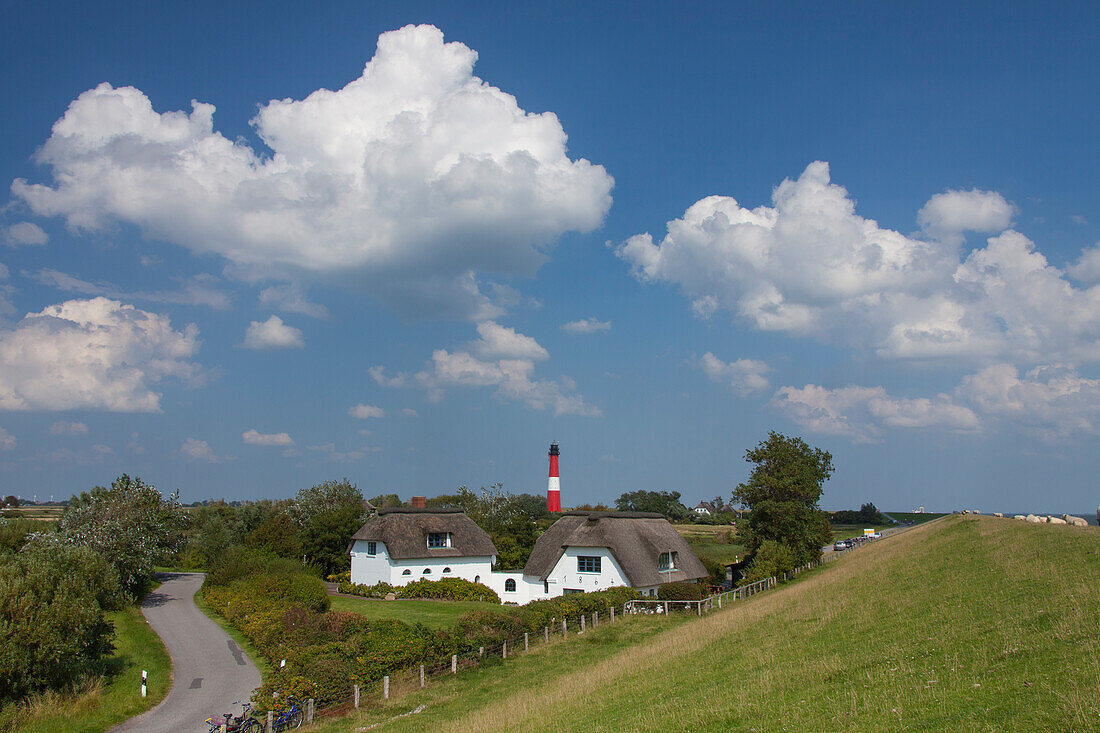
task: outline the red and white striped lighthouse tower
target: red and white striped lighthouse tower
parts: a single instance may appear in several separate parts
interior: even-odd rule
[[[552,441],[549,451],[549,472],[547,502],[547,510],[550,512],[561,512],[559,468],[558,462],[559,452],[558,444]]]

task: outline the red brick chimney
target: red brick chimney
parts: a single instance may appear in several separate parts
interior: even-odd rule
[[[425,508],[426,502],[426,497],[422,496],[412,496],[411,499],[411,508]]]

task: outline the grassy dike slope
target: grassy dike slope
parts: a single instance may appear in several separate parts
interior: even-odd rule
[[[383,730],[618,730],[813,731],[852,730],[1100,730],[1100,531],[1094,528],[1026,524],[1006,518],[956,516],[929,524],[847,555],[794,583],[709,616],[624,644],[584,664],[563,662],[552,654],[538,664],[509,664],[478,672],[494,688],[491,696],[460,690],[458,680],[392,703],[387,711],[324,730],[347,730],[426,703],[425,712],[384,725]],[[595,633],[615,633],[612,625]]]

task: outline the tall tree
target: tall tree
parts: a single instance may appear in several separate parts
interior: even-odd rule
[[[122,589],[131,597],[137,598],[150,579],[154,566],[174,552],[181,544],[186,521],[178,501],[178,493],[165,498],[151,485],[123,473],[107,488],[98,486],[73,498],[59,520],[57,532],[36,535],[35,541],[85,547],[93,550],[113,565],[117,571]]]
[[[680,501],[681,493],[677,491],[668,492],[664,491],[655,491],[637,490],[630,492],[624,492],[615,502],[617,510],[624,511],[653,512],[662,514],[670,519],[681,519],[688,516],[689,511]]]
[[[829,542],[831,535],[827,514],[818,507],[824,484],[834,471],[831,453],[807,445],[800,437],[790,437],[771,431],[768,438],[746,452],[745,460],[756,465],[748,480],[735,489],[732,499],[751,510],[747,525],[742,531],[742,537],[751,554],[755,555],[765,541],[771,540],[790,549],[794,565],[798,565],[821,556],[821,547]]]
[[[366,518],[363,506],[363,496],[356,486],[345,478],[341,481],[329,481],[298,492],[293,507],[293,516],[299,528],[302,552],[326,574],[346,569],[351,561],[346,549],[350,538],[362,525]]]

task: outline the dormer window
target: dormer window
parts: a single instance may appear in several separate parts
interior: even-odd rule
[[[371,556],[375,556],[377,553],[377,542],[373,541],[367,541],[367,555]]]
[[[450,533],[427,533],[427,548],[447,548],[451,546]]]
[[[676,569],[678,562],[678,552],[668,552],[659,554],[658,567],[659,572],[666,572]]]

